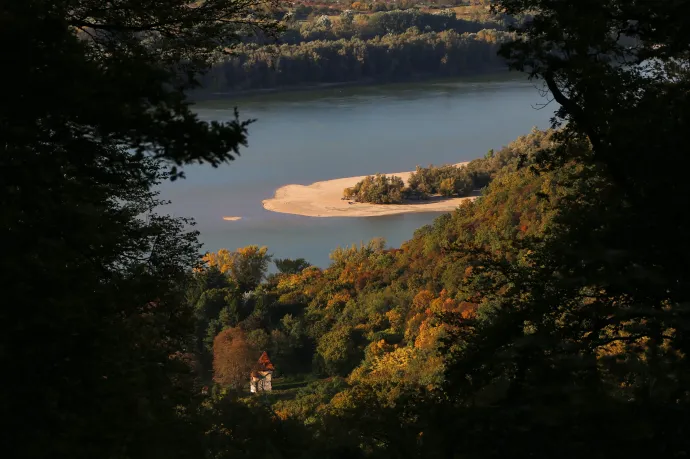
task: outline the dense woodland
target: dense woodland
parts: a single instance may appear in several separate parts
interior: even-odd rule
[[[319,15],[304,21],[295,20],[296,12],[288,12],[284,17],[285,27],[277,39],[280,43],[295,44],[312,41],[330,41],[358,38],[364,41],[390,34],[401,34],[413,27],[425,32],[455,31],[460,34],[467,33],[476,33],[485,29],[505,30],[513,21],[509,17],[498,15],[489,15],[472,19],[459,18],[455,10],[449,9],[430,11],[421,11],[416,9],[396,10],[366,14],[351,9],[347,9],[335,16]],[[250,37],[255,42],[260,42],[260,36]],[[263,44],[271,40],[267,37],[263,37]]]
[[[365,245],[335,249],[331,255],[332,263],[326,270],[311,266],[304,260],[276,260],[277,273],[266,275],[271,257],[266,247],[251,246],[232,252],[225,250],[205,255],[205,266],[197,272],[188,297],[197,317],[197,347],[207,363],[216,351],[214,340],[222,331],[229,330],[237,347],[241,341],[254,350],[241,365],[251,366],[257,358],[257,351],[267,350],[281,377],[310,379],[328,377],[342,378],[341,389],[366,378],[379,358],[391,365],[397,358],[420,359],[415,366],[425,362],[424,374],[415,375],[430,382],[442,379],[443,358],[439,353],[447,326],[436,314],[446,310],[473,316],[480,304],[460,300],[458,280],[477,260],[470,254],[463,255],[444,253],[449,245],[481,241],[488,245],[492,239],[497,248],[508,242],[500,235],[510,235],[513,240],[541,233],[558,205],[556,196],[549,202],[540,202],[530,191],[534,189],[555,190],[556,173],[538,176],[528,170],[538,153],[555,145],[553,132],[534,131],[512,143],[477,165],[477,169],[494,171],[494,181],[477,203],[464,205],[455,212],[440,218],[431,226],[420,229],[412,240],[399,249],[387,248],[384,240],[374,240]],[[281,401],[279,406],[288,413],[298,409],[296,403]],[[391,367],[382,371],[408,372],[407,363],[400,360],[395,371]],[[236,384],[246,391],[247,376],[243,373]],[[224,360],[205,370],[208,378],[215,374],[215,365],[228,363]],[[313,384],[332,384],[330,379]]]
[[[268,249],[255,246],[203,255],[191,221],[163,213],[156,189],[161,180],[182,180],[187,164],[226,165],[246,146],[252,124],[239,116],[226,123],[200,121],[191,109],[185,92],[198,86],[197,75],[214,66],[219,48],[243,50],[240,40],[253,28],[268,36],[281,29],[271,11],[253,2],[212,2],[115,0],[106,7],[94,0],[25,0],[0,3],[0,48],[12,70],[5,73],[7,90],[0,108],[0,202],[4,247],[0,267],[4,288],[0,356],[6,375],[0,403],[6,424],[5,449],[26,458],[455,458],[577,458],[686,457],[690,439],[690,227],[687,146],[690,142],[690,36],[687,32],[688,2],[554,2],[550,0],[495,0],[495,8],[512,17],[535,14],[513,31],[520,40],[503,43],[498,51],[512,69],[526,72],[553,100],[555,130],[527,134],[482,162],[488,183],[480,197],[437,219],[397,249],[375,240],[361,247],[336,248],[326,269],[309,266],[308,260],[272,260]],[[249,397],[244,378],[262,350],[269,352],[277,370],[273,392]],[[271,261],[279,272],[266,274]]]
[[[503,30],[510,21],[501,18],[494,22],[457,19],[453,9],[432,13],[422,13],[415,10],[382,12],[366,15],[347,10],[335,19],[323,15],[308,22],[290,22],[275,43],[265,37],[255,42],[236,47],[231,55],[221,58],[203,80],[206,89],[214,91],[255,89],[363,81],[394,81],[433,76],[447,77],[499,70],[504,63],[497,54],[498,46],[511,38],[511,34]]]

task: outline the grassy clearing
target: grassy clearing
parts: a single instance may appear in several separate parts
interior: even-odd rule
[[[284,376],[272,380],[272,392],[265,394],[271,404],[284,400],[291,400],[295,398],[300,389],[304,388],[311,382],[316,380],[317,378],[309,374],[304,375]]]

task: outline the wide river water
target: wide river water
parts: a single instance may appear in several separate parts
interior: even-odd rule
[[[438,212],[366,218],[315,218],[275,213],[263,209],[262,200],[273,196],[276,189],[285,184],[309,184],[316,181],[384,172],[413,170],[416,165],[455,163],[483,156],[490,148],[497,149],[534,127],[547,128],[553,112],[551,105],[542,111],[534,108],[545,102],[533,84],[516,74],[497,77],[389,86],[334,88],[324,90],[262,95],[242,98],[209,100],[196,104],[198,115],[205,120],[229,120],[233,115],[233,107],[237,104],[242,118],[257,118],[250,128],[249,146],[236,161],[215,169],[209,166],[192,166],[185,168],[187,179],[161,185],[162,197],[173,201],[166,209],[167,213],[195,218],[205,250],[234,249],[251,244],[266,245],[276,257],[304,258],[318,266],[327,266],[329,253],[336,247],[367,241],[375,237],[384,237],[390,246],[397,246],[411,237],[416,229],[433,221]],[[223,221],[222,216],[240,216],[240,221]]]

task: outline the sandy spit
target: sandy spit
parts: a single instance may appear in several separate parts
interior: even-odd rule
[[[427,201],[413,201],[403,204],[385,205],[364,203],[342,200],[343,190],[354,185],[367,176],[357,176],[318,182],[308,185],[300,185],[294,184],[286,185],[276,190],[274,197],[263,201],[263,207],[269,211],[313,217],[365,217],[380,216],[418,212],[449,212],[455,210],[463,201],[475,199],[476,196],[457,198],[433,198]],[[407,172],[387,173],[387,176],[395,175],[407,182],[412,170]],[[460,167],[468,162],[455,164]]]

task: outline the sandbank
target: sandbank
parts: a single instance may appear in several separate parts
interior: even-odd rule
[[[236,221],[241,220],[242,217],[238,216],[225,216],[224,215],[223,220],[228,221]]]
[[[342,199],[344,189],[353,186],[367,176],[357,176],[317,182],[307,185],[290,184],[276,190],[274,197],[263,201],[263,207],[269,211],[313,217],[368,217],[420,212],[449,212],[454,210],[464,201],[475,199],[477,196],[454,198],[433,197],[426,201],[409,201],[402,204],[391,204],[385,205],[379,204],[359,203]],[[405,172],[386,173],[387,176],[398,176],[407,183],[412,171]],[[467,162],[455,164],[463,167]]]

